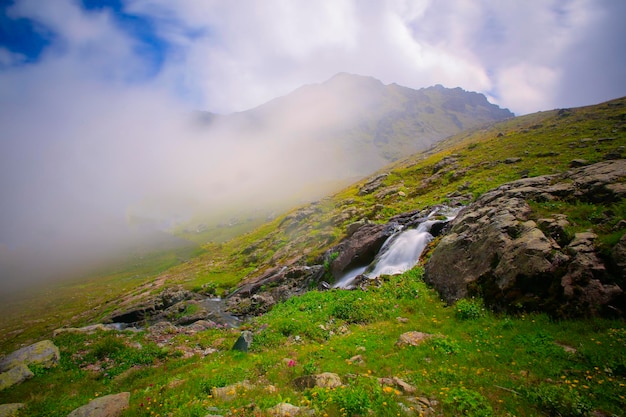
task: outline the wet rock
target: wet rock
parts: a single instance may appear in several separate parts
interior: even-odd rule
[[[314,375],[308,375],[297,378],[293,381],[293,385],[298,389],[302,390],[316,387],[333,389],[338,387],[342,385],[341,378],[336,373],[325,372],[320,374]]]
[[[93,400],[86,405],[79,408],[71,412],[67,417],[116,417],[121,415],[123,411],[129,407],[130,392],[122,392],[122,393],[104,396]]]
[[[406,332],[401,335],[396,343],[399,346],[404,346],[408,345],[413,346],[417,346],[423,343],[434,336],[431,334],[415,331],[409,331],[411,332]]]
[[[240,336],[235,343],[232,348],[232,350],[235,350],[243,352],[248,352],[249,348],[252,343],[253,337],[252,333],[249,331],[243,331]]]
[[[0,417],[13,417],[17,415],[18,411],[26,406],[26,404],[22,403],[11,403],[9,404],[0,404]]]
[[[366,224],[357,230],[349,239],[345,239],[332,249],[332,253],[336,253],[337,257],[330,263],[330,271],[333,276],[337,277],[347,270],[359,265],[365,265],[372,261],[386,240],[395,230],[386,225],[370,224]]]
[[[27,366],[22,363],[20,363],[10,368],[4,372],[0,373],[0,391],[10,387],[21,383],[33,377],[34,375]]]
[[[17,350],[0,360],[0,372],[5,372],[12,368],[21,364],[28,366],[29,365],[39,365],[45,368],[49,368],[57,365],[60,358],[59,348],[55,346],[53,342],[49,340],[45,340]]]

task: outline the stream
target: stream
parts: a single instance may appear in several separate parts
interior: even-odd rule
[[[371,279],[384,275],[393,275],[400,274],[414,267],[418,262],[423,251],[433,238],[430,231],[434,224],[448,222],[456,217],[458,211],[446,207],[434,209],[415,229],[402,229],[388,238],[375,258],[370,264],[349,270],[336,281],[332,288],[351,289],[356,278],[361,275]],[[431,219],[439,215],[445,216],[447,220]]]

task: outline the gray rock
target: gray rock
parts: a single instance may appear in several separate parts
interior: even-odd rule
[[[395,343],[399,346],[403,346],[408,345],[413,346],[417,346],[423,343],[433,337],[435,337],[431,334],[425,333],[417,331],[409,331],[411,332],[406,332],[400,335],[399,340]]]
[[[108,331],[117,330],[116,326],[109,324],[103,324],[99,323],[101,324],[96,324],[82,327],[78,328],[60,328],[53,331],[53,338],[56,338],[58,335],[66,333],[81,334],[79,333],[88,334],[92,334],[98,331]]]
[[[626,177],[626,160],[616,160],[574,169],[563,174],[524,179],[506,184],[485,194],[463,210],[450,224],[449,231],[434,250],[425,269],[425,280],[436,288],[444,300],[450,303],[469,295],[480,295],[492,308],[514,312],[521,310],[545,311],[558,316],[584,316],[600,314],[607,309],[623,309],[623,288],[618,284],[624,282],[624,262],[620,262],[623,248],[618,244],[612,252],[617,271],[609,270],[597,254],[594,242],[596,236],[591,233],[580,233],[573,238],[566,233],[569,223],[565,217],[559,214],[535,222],[530,220],[531,209],[526,200],[562,200],[593,202],[608,202],[617,201],[626,195],[626,189],[622,194],[621,185]]]
[[[358,193],[359,197],[360,196],[366,195],[371,193],[382,186],[383,182],[389,174],[388,173],[384,173],[377,176],[370,180],[361,187]]]
[[[284,417],[297,416],[301,415],[301,408],[293,405],[289,403],[284,402],[280,403],[273,407],[268,409],[267,411],[270,416],[279,417]]]
[[[21,383],[33,377],[34,375],[27,366],[22,363],[19,363],[11,368],[5,372],[0,373],[0,391],[10,387]]]
[[[583,167],[584,166],[589,165],[589,163],[587,160],[583,159],[573,159],[569,164],[570,167],[573,168]]]
[[[249,331],[243,331],[240,336],[235,343],[232,348],[232,350],[237,350],[243,352],[248,352],[249,348],[252,343],[253,339],[253,334]]]
[[[223,401],[231,401],[236,398],[239,391],[252,389],[254,387],[247,381],[242,381],[228,386],[222,387],[213,387],[211,391],[214,398],[219,399]]]
[[[41,366],[48,368],[55,366],[58,364],[60,357],[59,349],[55,346],[53,342],[49,340],[44,340],[18,350],[8,355],[1,360],[0,361],[0,372],[4,372],[20,364],[23,364],[27,366],[32,364]]]
[[[505,165],[506,164],[512,164],[517,163],[522,161],[522,158],[518,157],[511,157],[504,160]]]
[[[129,407],[130,392],[121,392],[123,393],[109,395],[95,399],[83,406],[72,411],[67,417],[116,417],[121,415],[123,411]]]
[[[327,372],[322,373],[314,375],[308,375],[297,378],[293,381],[293,385],[298,389],[303,390],[309,388],[319,387],[324,388],[329,388],[331,389],[336,388],[342,385],[341,379],[338,374]]]
[[[26,404],[22,403],[11,403],[9,404],[0,404],[0,417],[11,417],[16,416],[18,411],[26,406]]]

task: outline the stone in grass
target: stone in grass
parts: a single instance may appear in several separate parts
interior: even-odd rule
[[[21,383],[33,377],[34,375],[27,366],[21,363],[0,374],[0,391],[10,387]]]
[[[252,341],[253,337],[251,332],[249,331],[243,331],[240,336],[237,340],[232,348],[232,350],[237,350],[243,352],[248,352],[249,348],[252,343]]]
[[[421,344],[425,341],[433,337],[433,335],[431,334],[415,331],[412,331],[401,334],[396,344],[400,346],[406,345],[417,346]]]
[[[238,391],[245,390],[249,390],[254,387],[246,380],[231,385],[223,387],[213,387],[211,391],[213,398],[222,400],[223,401],[230,401],[234,400],[237,396]]]
[[[116,417],[121,415],[123,411],[129,407],[130,392],[121,392],[123,393],[109,395],[95,399],[87,404],[72,411],[67,417]]]
[[[275,417],[283,417],[296,416],[303,415],[302,408],[293,405],[285,402],[279,404],[267,410],[269,415]]]
[[[328,388],[332,389],[341,386],[342,384],[340,377],[336,373],[325,372],[320,374],[314,375],[308,375],[297,378],[293,381],[293,385],[298,389],[302,390],[315,387]]]
[[[16,415],[19,410],[25,407],[25,403],[12,403],[8,404],[0,404],[0,417],[12,417]]]
[[[391,378],[379,378],[378,380],[381,385],[393,386],[399,389],[403,392],[409,394],[415,393],[417,390],[415,387],[407,383],[401,379],[397,377]]]
[[[8,355],[1,360],[0,361],[0,372],[4,372],[20,364],[23,364],[27,366],[32,364],[42,366],[45,368],[49,368],[57,365],[60,358],[59,348],[55,346],[53,342],[49,340],[45,340],[20,349]]]

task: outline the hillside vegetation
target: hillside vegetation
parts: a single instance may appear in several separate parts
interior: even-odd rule
[[[626,404],[626,327],[623,321],[599,319],[556,321],[543,314],[496,315],[486,310],[480,299],[463,300],[450,307],[422,281],[423,269],[419,266],[403,275],[383,278],[367,290],[310,292],[275,306],[268,314],[247,321],[240,329],[197,330],[174,328],[88,334],[62,334],[53,339],[61,351],[61,363],[53,369],[35,369],[36,378],[0,392],[0,403],[26,402],[19,415],[62,416],[97,397],[124,391],[132,393],[126,416],[286,415],[273,407],[286,402],[320,416],[396,415],[547,416],[623,415]],[[7,352],[23,344],[50,337],[56,327],[96,324],[124,300],[146,297],[178,284],[200,292],[207,283],[222,295],[271,268],[291,265],[324,264],[330,249],[346,235],[346,226],[364,219],[384,224],[394,215],[456,200],[468,203],[497,186],[516,179],[564,172],[575,159],[584,164],[623,157],[626,143],[626,98],[594,106],[550,111],[514,118],[451,137],[430,150],[386,166],[379,189],[366,195],[359,192],[371,177],[328,198],[285,214],[247,234],[220,244],[206,244],[202,255],[158,273],[132,272],[57,286],[20,300],[8,300],[2,306],[2,351]],[[624,202],[582,206],[556,202],[532,207],[538,214],[568,213],[572,231],[593,230],[609,251],[624,234]],[[342,385],[322,387],[303,386],[298,378],[324,372],[337,373]],[[242,330],[251,330],[254,339],[248,353],[230,350]],[[416,346],[398,343],[401,335],[411,331],[424,333],[426,339]]]

